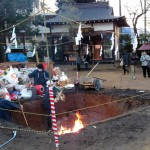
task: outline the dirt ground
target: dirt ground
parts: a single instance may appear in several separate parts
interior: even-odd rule
[[[131,89],[146,90],[150,89],[150,78],[144,78],[142,72],[142,68],[139,66],[137,67],[136,72],[136,80],[131,79],[131,77],[130,73],[125,75],[123,75],[123,71],[122,68],[118,67],[118,64],[115,65],[111,64],[101,64],[93,70],[90,74],[88,73],[91,71],[94,66],[95,65],[90,66],[90,69],[87,71],[81,70],[79,73],[80,78],[82,76],[84,77],[88,75],[89,74],[89,77],[97,77],[107,80],[102,84],[104,84],[104,88],[109,88],[126,89]],[[73,81],[75,77],[77,71],[75,65],[71,66],[72,65],[68,66],[60,66],[62,72],[63,70],[71,81],[73,84]],[[130,68],[127,69],[130,71]]]
[[[137,98],[138,102],[138,107],[131,108],[128,104],[128,108],[129,112],[126,112],[121,116],[117,118],[88,126],[84,129],[77,133],[72,134],[68,134],[59,136],[60,145],[59,149],[62,150],[116,150],[150,150],[150,105],[149,107],[150,101],[150,84],[149,78],[143,78],[141,68],[137,68],[136,80],[132,80],[130,77],[130,74],[124,75],[122,74],[123,72],[121,68],[114,68],[112,67],[107,69],[103,68],[97,69],[89,76],[94,76],[102,78],[107,80],[103,84],[104,89],[101,90],[102,93],[109,95],[113,97],[116,96],[121,98],[136,95],[140,93],[149,93]],[[48,134],[44,132],[42,133],[27,131],[29,129],[22,126],[16,125],[12,123],[8,123],[0,120],[0,146],[6,141],[12,137],[12,131],[18,129],[16,138],[12,141],[0,149],[5,150],[55,150],[55,142],[54,144],[53,134],[48,135]],[[77,70],[73,70],[74,66],[60,66],[61,70],[65,72],[70,80],[72,83],[75,77],[76,71]],[[80,76],[85,76],[91,71],[79,71]],[[2,126],[10,128],[15,128],[11,130],[6,128],[2,128]]]

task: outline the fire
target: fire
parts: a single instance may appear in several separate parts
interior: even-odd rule
[[[71,129],[70,127],[69,129],[62,126],[61,127],[60,131],[59,132],[58,131],[59,135],[68,133],[72,133],[77,132],[81,129],[85,127],[84,126],[81,120],[81,116],[80,116],[79,112],[76,113],[77,119],[76,121],[75,119],[74,127]]]

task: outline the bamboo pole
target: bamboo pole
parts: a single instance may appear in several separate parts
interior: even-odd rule
[[[28,128],[28,123],[24,112],[22,106],[18,97],[17,95],[17,100],[20,106],[22,114],[23,114],[24,119],[27,126]]]
[[[47,57],[48,61],[47,59],[48,67],[49,69],[49,64],[50,60],[49,56],[48,43],[46,29],[46,21],[45,14],[45,10],[44,6],[45,4],[44,0],[43,1],[43,6],[42,7],[44,15],[44,23],[45,31],[44,29],[46,43]]]
[[[88,77],[97,66],[99,63],[99,61],[92,69],[88,74],[86,77]]]

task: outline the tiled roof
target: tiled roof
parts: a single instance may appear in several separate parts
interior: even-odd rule
[[[69,15],[72,16],[71,20],[72,19],[76,21],[80,22],[93,21],[105,21],[112,20],[117,19],[115,20],[122,18],[123,20],[126,18],[122,17],[117,17],[113,15],[113,8],[106,2],[100,2],[98,3],[78,3],[75,5],[76,9],[73,13],[73,10],[72,13],[69,9],[61,10],[59,11],[57,16],[51,19],[47,20],[47,23],[60,23],[65,22],[63,18],[60,16],[64,16],[70,18]],[[77,19],[73,19],[74,18],[72,17],[76,18]],[[127,23],[126,24],[127,26]]]

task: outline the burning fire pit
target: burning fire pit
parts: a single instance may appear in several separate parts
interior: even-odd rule
[[[75,91],[71,91],[65,94],[66,96],[66,101],[60,101],[56,103],[57,123],[58,127],[59,135],[68,133],[72,133],[77,132],[81,129],[85,128],[86,126],[102,120],[111,118],[122,114],[130,109],[133,109],[143,104],[147,104],[150,102],[139,98],[133,98],[125,99],[128,97],[136,95],[138,95],[141,93],[134,91],[130,92],[120,91],[117,93],[115,90],[113,93],[111,89],[110,92],[104,91],[99,92],[87,90],[88,91],[81,91],[77,92]],[[47,130],[48,126],[47,125],[47,116],[38,116],[26,114],[26,117],[28,121],[30,127],[37,130]],[[42,99],[38,99],[38,100],[27,101],[22,103],[24,107],[24,111],[27,112],[46,114],[46,113],[43,106],[42,105],[43,100]],[[22,115],[23,114],[13,113],[13,117],[16,123],[25,125],[24,119]],[[121,101],[119,100],[122,99]]]
[[[74,123],[74,124],[73,128],[68,128],[61,126],[61,127],[58,133],[59,133],[59,135],[68,133],[72,133],[77,132],[81,129],[85,127],[84,126],[81,120],[81,117],[78,111],[76,114],[77,118]]]

